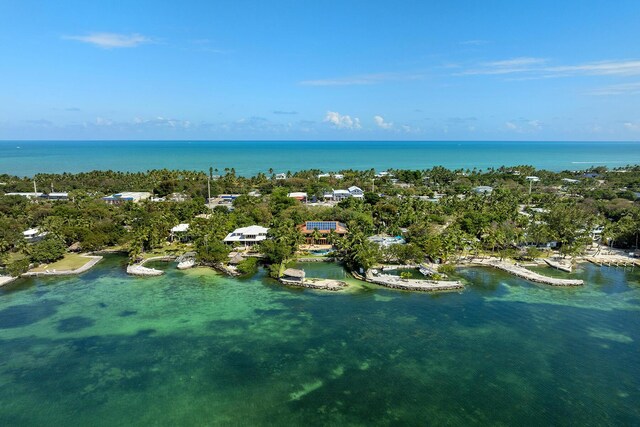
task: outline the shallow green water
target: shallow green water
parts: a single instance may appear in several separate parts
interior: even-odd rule
[[[639,425],[640,417],[640,272],[585,266],[576,274],[588,280],[586,287],[566,289],[543,287],[482,268],[462,270],[459,274],[470,284],[464,292],[440,294],[410,293],[354,284],[343,294],[286,288],[260,275],[248,280],[228,279],[206,270],[179,272],[170,267],[164,277],[143,279],[126,277],[120,257],[110,257],[81,277],[24,280],[0,292],[0,425],[407,425],[445,424],[454,425]],[[344,277],[343,271],[333,264],[303,265],[309,276]]]

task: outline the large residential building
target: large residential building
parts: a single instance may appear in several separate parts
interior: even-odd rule
[[[364,196],[364,191],[360,188],[356,186],[352,186],[348,188],[348,192],[350,193],[351,197],[359,198],[363,198]]]
[[[299,226],[299,231],[305,236],[307,244],[328,244],[327,237],[332,232],[341,237],[347,234],[348,232],[345,224],[337,221],[306,221],[303,225]],[[319,233],[320,237],[314,237],[314,235]]]
[[[102,198],[102,200],[109,204],[115,205],[119,205],[127,202],[131,202],[136,203],[151,198],[152,194],[149,192],[122,192],[107,196]]]
[[[39,228],[32,228],[27,230],[22,233],[26,242],[30,243],[34,243],[44,239],[48,233],[46,232],[40,232]]]
[[[239,228],[228,234],[224,239],[225,243],[237,246],[241,245],[245,247],[249,247],[267,239],[268,228],[256,225],[247,227]]]

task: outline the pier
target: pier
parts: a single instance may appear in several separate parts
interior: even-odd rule
[[[580,286],[584,284],[584,281],[580,279],[565,279],[546,276],[527,269],[519,265],[493,259],[488,259],[486,260],[476,260],[471,263],[473,264],[483,266],[490,266],[504,271],[516,276],[533,282],[555,286]]]
[[[418,279],[403,279],[397,276],[382,274],[375,275],[373,269],[371,269],[366,272],[365,280],[368,282],[395,289],[415,291],[444,291],[459,290],[464,288],[463,282],[458,281],[442,281]]]

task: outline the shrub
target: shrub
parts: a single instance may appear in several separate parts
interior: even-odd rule
[[[16,260],[8,264],[6,268],[7,273],[12,277],[16,277],[28,271],[30,263],[28,258],[24,258],[22,259]]]
[[[31,261],[35,263],[48,263],[56,261],[62,258],[66,250],[65,244],[61,240],[54,238],[47,238],[34,244],[31,249],[30,256]]]
[[[252,275],[256,273],[258,269],[257,264],[257,258],[252,257],[248,257],[239,263],[237,267],[239,272],[244,276],[248,276]]]

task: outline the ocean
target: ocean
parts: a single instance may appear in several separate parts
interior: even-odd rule
[[[555,171],[585,169],[592,166],[622,167],[629,164],[640,164],[640,142],[474,142],[470,141],[452,142],[364,141],[353,142],[331,141],[0,141],[0,173],[22,176],[32,176],[37,173],[78,172],[96,170],[143,171],[162,168],[207,171],[212,167],[222,174],[225,168],[234,168],[239,175],[248,176],[261,172],[267,173],[271,168],[275,173],[308,169],[317,169],[327,172],[345,169],[424,169],[439,165],[452,169],[483,169],[502,166],[531,165],[537,168]]]
[[[174,263],[156,263],[151,266],[167,270],[164,276],[141,279],[125,275],[126,257],[112,255],[81,276],[22,279],[0,290],[0,426],[42,425],[115,426],[290,425],[556,425],[640,425],[640,270],[583,265],[572,275],[586,280],[583,287],[567,288],[536,285],[495,270],[466,267],[457,276],[468,284],[464,291],[437,294],[396,291],[349,279],[338,264],[317,263],[297,265],[315,277],[331,277],[350,281],[352,289],[336,293],[286,287],[266,277],[263,270],[251,279],[232,279],[207,269],[177,270]],[[544,273],[565,277],[565,273],[545,269]]]

